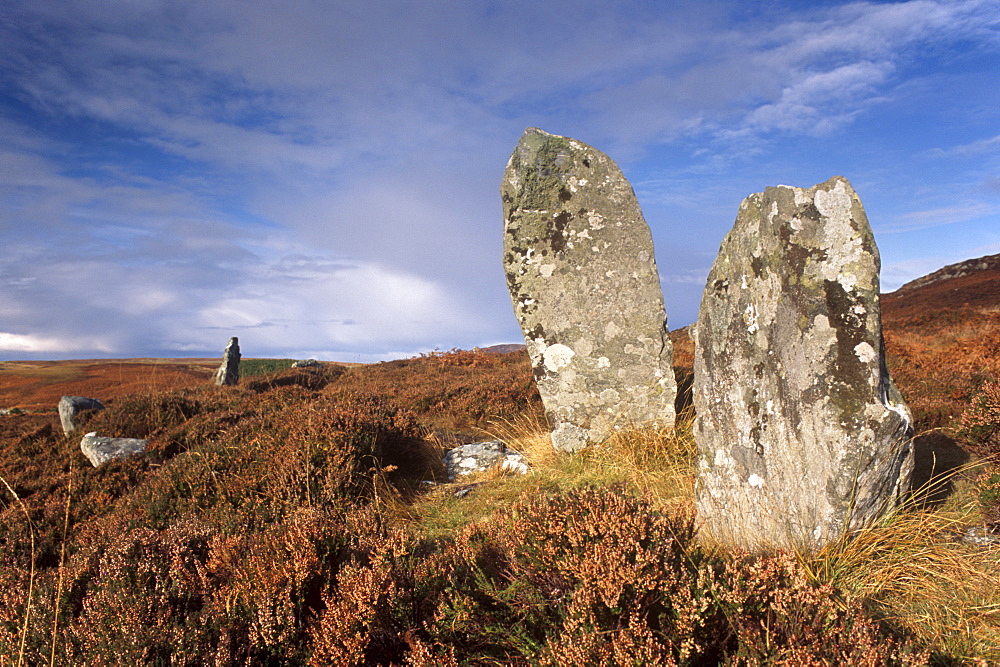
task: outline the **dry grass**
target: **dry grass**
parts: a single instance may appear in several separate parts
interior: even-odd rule
[[[935,477],[905,505],[877,524],[816,551],[799,551],[796,558],[814,585],[834,587],[841,605],[860,605],[914,637],[916,641],[961,664],[1000,664],[1000,550],[962,544],[958,539],[963,529],[983,520],[972,477],[987,464],[975,462]],[[490,433],[528,456],[533,472],[523,478],[492,472],[475,479],[482,484],[462,500],[448,498],[455,485],[427,497],[417,511],[428,534],[440,535],[443,524],[450,530],[485,521],[521,499],[574,488],[608,488],[616,484],[664,512],[693,506],[695,448],[689,420],[681,420],[675,432],[624,430],[601,445],[577,454],[557,453],[552,449],[546,428],[533,418],[493,425]],[[939,497],[945,485],[955,487],[945,504],[927,504],[928,497]],[[742,556],[705,544],[715,554],[732,560]]]
[[[0,504],[0,652],[33,664],[95,664],[116,660],[144,664],[319,664],[331,660],[381,664],[535,664],[720,664],[922,664],[924,645],[933,648],[939,664],[975,664],[976,659],[1000,661],[997,651],[997,552],[957,544],[956,526],[981,520],[974,481],[954,479],[955,491],[943,505],[910,508],[820,553],[723,554],[693,540],[691,511],[696,454],[688,417],[673,430],[626,430],[579,455],[553,451],[524,358],[458,353],[315,376],[290,371],[236,388],[209,387],[120,398],[92,420],[95,428],[151,438],[149,454],[99,469],[75,468],[76,443],[23,417],[1,439],[0,471],[20,500]],[[420,495],[420,481],[441,474],[426,464],[454,443],[494,437],[527,455],[533,469],[527,476],[492,473],[457,484],[437,484]]]

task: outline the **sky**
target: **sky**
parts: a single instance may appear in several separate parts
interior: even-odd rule
[[[526,126],[573,137],[610,155],[632,184],[651,230],[671,330],[695,321],[706,275],[744,197],[775,184],[811,187],[839,173],[850,180],[864,205],[882,256],[882,290],[887,291],[947,264],[1000,251],[1000,3],[995,0],[913,0],[898,2],[595,0],[324,0],[75,0],[4,0],[0,5],[0,360],[220,356],[230,336],[238,336],[244,356],[369,362],[444,350],[522,341],[503,275],[500,181],[509,156]]]

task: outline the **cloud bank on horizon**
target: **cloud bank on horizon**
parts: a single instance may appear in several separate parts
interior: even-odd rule
[[[961,259],[1000,252],[1000,7],[995,0],[910,0],[903,2],[677,2],[584,0],[427,2],[138,0],[118,3],[9,0],[0,5],[0,359],[157,356],[219,356],[229,336],[238,335],[245,355],[371,361],[431,350],[521,341],[501,267],[502,223],[498,186],[508,158],[525,127],[534,126],[589,143],[615,159],[633,184],[653,235],[671,329],[694,321],[708,268],[745,195],[779,183],[808,187],[839,173],[849,178],[865,204],[882,253],[884,290]]]

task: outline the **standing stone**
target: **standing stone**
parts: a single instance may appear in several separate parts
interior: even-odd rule
[[[696,331],[694,402],[696,411],[695,436],[701,454],[696,504],[706,532],[719,541],[744,546],[778,545],[817,546],[866,525],[897,504],[908,488],[913,465],[911,415],[885,367],[879,296],[880,257],[862,204],[847,179],[838,176],[807,190],[786,186],[770,187],[745,199],[708,277]]]
[[[80,396],[62,396],[59,402],[58,408],[61,424],[65,434],[69,435],[76,430],[75,420],[78,414],[85,411],[98,410],[102,410],[106,408],[99,400]]]
[[[676,386],[672,368],[672,351],[650,233],[631,187],[615,163],[603,153],[581,142],[530,128],[526,130],[508,162],[501,188],[505,216],[504,265],[515,313],[521,326],[556,449],[572,451],[603,440],[621,426],[673,426]]]
[[[237,337],[231,337],[227,346],[225,349],[222,363],[215,375],[214,379],[215,385],[236,385],[239,380],[239,367],[241,356]]]

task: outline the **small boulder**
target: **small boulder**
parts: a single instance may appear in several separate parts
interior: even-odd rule
[[[69,435],[76,430],[75,418],[82,412],[87,411],[106,409],[100,400],[79,396],[63,396],[58,405],[58,410],[60,417],[61,424],[65,434]]]
[[[311,358],[310,359],[297,361],[292,364],[291,368],[322,368],[322,363],[315,359]]]
[[[445,456],[445,465],[449,481],[454,481],[459,478],[474,473],[484,472],[498,466],[502,470],[520,474],[528,473],[529,468],[523,455],[512,449],[507,448],[505,444],[499,440],[492,441],[472,443],[453,448]]]
[[[130,438],[99,437],[93,432],[85,435],[81,442],[81,450],[95,468],[115,458],[123,458],[127,456],[144,452],[149,440]]]

